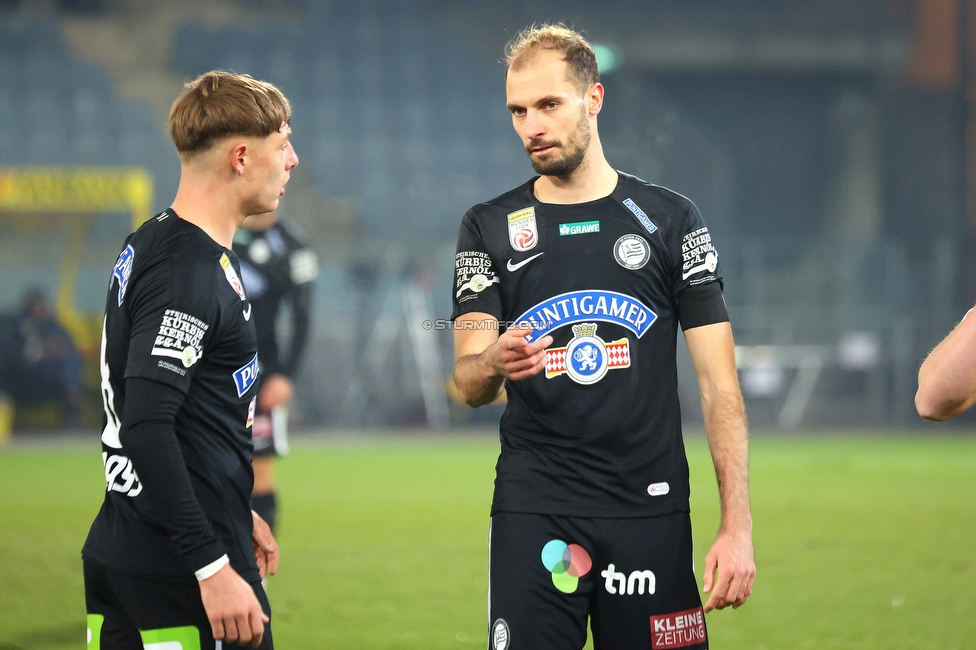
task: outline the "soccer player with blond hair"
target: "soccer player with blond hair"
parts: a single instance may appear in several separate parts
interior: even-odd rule
[[[250,428],[254,417],[259,359],[251,306],[232,247],[233,234],[249,215],[275,210],[298,159],[290,142],[291,105],[276,87],[247,76],[213,70],[188,83],[170,111],[169,130],[180,157],[181,179],[173,204],[127,237],[113,270],[108,293],[101,347],[101,385],[105,415],[101,440],[107,493],[82,551],[90,649],[133,650],[151,646],[214,649],[224,647],[272,648],[270,609],[260,578],[277,570],[278,548],[266,524],[248,507],[252,484]]]

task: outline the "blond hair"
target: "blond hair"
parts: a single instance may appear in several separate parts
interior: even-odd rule
[[[581,34],[562,23],[548,24],[538,26],[533,25],[519,32],[507,45],[505,51],[506,77],[510,70],[521,68],[533,52],[540,49],[560,52],[567,64],[568,72],[572,81],[582,92],[599,81],[599,72],[595,54],[591,46]]]
[[[215,70],[203,74],[185,85],[183,92],[173,104],[169,117],[169,133],[180,155],[186,157],[208,150],[220,139],[232,136],[255,137],[267,137],[291,121],[291,105],[279,89],[267,82],[256,80],[250,76]]]

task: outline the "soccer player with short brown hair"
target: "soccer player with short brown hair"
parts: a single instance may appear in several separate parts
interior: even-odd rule
[[[272,649],[270,610],[260,579],[277,568],[278,549],[267,525],[248,507],[252,484],[250,429],[254,415],[259,358],[251,307],[232,246],[233,234],[249,215],[275,210],[298,159],[290,142],[290,104],[276,87],[245,76],[214,70],[190,82],[171,110],[170,132],[181,159],[181,179],[173,204],[127,237],[110,279],[101,347],[101,384],[105,417],[101,440],[107,494],[83,549],[85,585],[90,648],[136,650],[151,645],[210,649],[235,646]]]
[[[605,99],[594,52],[580,34],[561,25],[543,25],[519,34],[507,50],[506,96],[514,127],[538,176],[510,192],[470,209],[462,220],[454,265],[455,381],[462,399],[475,408],[494,401],[504,387],[509,400],[500,424],[501,446],[491,515],[489,587],[490,649],[527,648],[580,650],[586,642],[588,618],[597,650],[708,648],[704,614],[712,609],[743,605],[751,593],[755,571],[748,490],[747,429],[716,249],[697,207],[684,196],[613,169],[604,156],[596,124]],[[702,606],[693,569],[688,468],[682,441],[675,349],[678,326],[683,330],[698,378],[707,435],[719,483],[723,522],[704,564],[704,587],[710,599]]]

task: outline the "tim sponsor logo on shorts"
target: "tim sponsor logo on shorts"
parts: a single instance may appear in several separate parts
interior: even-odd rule
[[[617,572],[614,564],[610,563],[606,569],[601,572],[601,576],[605,579],[605,588],[608,593],[615,595],[633,595],[636,591],[637,595],[654,594],[656,590],[656,576],[651,570],[635,570],[628,575],[622,572]]]
[[[680,648],[707,642],[707,636],[702,608],[698,607],[693,609],[675,613],[650,617],[650,623],[652,638],[652,646],[653,650]]]

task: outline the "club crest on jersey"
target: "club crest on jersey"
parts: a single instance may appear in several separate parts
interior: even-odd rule
[[[511,246],[517,251],[523,252],[533,249],[538,243],[539,239],[534,207],[530,207],[532,206],[507,214],[510,242]]]
[[[131,275],[134,258],[134,251],[131,245],[127,245],[120,255],[113,269],[113,280],[117,279],[119,284],[118,291],[118,307],[123,304],[126,288]]]
[[[578,384],[589,385],[600,381],[611,368],[626,368],[630,366],[629,340],[625,337],[607,344],[596,335],[597,323],[581,323],[572,327],[574,337],[566,347],[546,349],[546,378],[550,379],[565,374]]]
[[[239,397],[242,397],[251,387],[257,379],[259,370],[258,355],[256,353],[252,360],[245,365],[234,372],[233,377]]]
[[[246,300],[246,296],[244,291],[244,287],[231,262],[227,254],[223,253],[220,258],[219,262],[224,271],[225,276],[228,282],[238,295],[241,301]]]
[[[628,234],[619,238],[614,245],[613,253],[616,260],[621,266],[630,270],[637,270],[641,268],[646,264],[650,257],[650,248],[646,240],[638,235]]]

